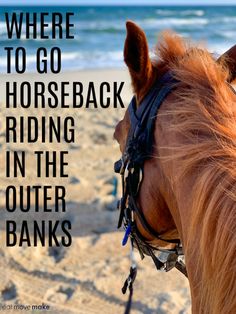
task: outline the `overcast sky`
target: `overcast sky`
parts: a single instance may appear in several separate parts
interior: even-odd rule
[[[111,5],[118,4],[144,4],[142,5],[150,4],[159,5],[157,4],[164,5],[172,5],[181,4],[192,5],[203,4],[207,5],[226,4],[236,4],[236,0],[180,0],[19,0],[0,0],[1,5],[38,5],[71,5],[69,4],[77,5],[84,4],[88,5],[93,4],[107,4]]]

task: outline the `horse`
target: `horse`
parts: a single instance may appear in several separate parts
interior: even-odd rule
[[[144,163],[142,180],[138,191],[137,202],[148,224],[164,238],[171,239],[177,236],[182,243],[191,292],[192,313],[215,314],[233,314],[236,310],[236,204],[236,96],[230,84],[236,77],[236,45],[217,59],[204,48],[192,45],[172,31],[163,32],[155,48],[155,56],[150,59],[148,44],[144,31],[132,21],[127,21],[126,26],[127,34],[124,47],[124,59],[129,71],[136,102],[138,108],[154,85],[169,71],[176,81],[175,87],[163,101],[156,116],[153,137],[152,154]],[[119,144],[121,152],[124,153],[131,123],[128,109],[123,118],[115,127],[114,138]],[[136,214],[134,218],[139,232],[148,243],[163,248],[170,245],[153,236],[143,225]]]

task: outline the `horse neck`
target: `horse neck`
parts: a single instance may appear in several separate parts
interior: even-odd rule
[[[224,221],[222,216],[220,221],[218,215],[230,213],[230,217],[233,217],[232,213],[235,212],[235,206],[232,205],[227,208],[224,204],[218,208],[218,212],[211,210],[207,217],[207,204],[203,204],[199,201],[200,195],[196,196],[196,192],[193,187],[196,186],[196,180],[199,174],[197,169],[181,177],[179,175],[185,161],[175,158],[176,148],[182,140],[176,134],[165,127],[171,124],[168,117],[160,113],[167,108],[163,106],[157,119],[156,124],[155,137],[158,148],[158,156],[157,161],[165,179],[163,190],[169,191],[165,195],[165,199],[180,235],[183,244],[192,297],[192,309],[193,313],[212,313],[216,314],[227,313],[234,313],[236,306],[236,288],[235,284],[236,276],[236,267],[234,262],[236,249],[236,240],[235,236],[236,226],[236,221],[225,216]],[[197,220],[193,237],[193,219],[199,211],[200,213]],[[216,176],[213,182],[218,183],[222,181],[222,178]],[[204,176],[202,180],[210,180],[208,176]],[[211,194],[208,193],[208,201],[211,202]],[[227,221],[227,226],[222,222]],[[175,199],[175,202],[168,200]],[[205,243],[209,243],[208,248]]]

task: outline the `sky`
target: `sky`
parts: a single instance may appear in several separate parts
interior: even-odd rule
[[[232,4],[236,4],[236,0],[180,0],[0,0],[0,5],[41,5],[39,6],[46,5],[76,5],[105,4],[109,5],[122,4],[130,5],[128,4],[135,4],[144,5],[148,4],[159,5],[157,4],[164,5],[175,5],[179,4],[194,5],[203,4],[207,5]]]

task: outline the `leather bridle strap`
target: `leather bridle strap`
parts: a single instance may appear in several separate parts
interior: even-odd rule
[[[154,238],[158,239],[158,240],[170,243],[179,244],[180,244],[180,240],[178,239],[166,239],[162,238],[160,234],[154,230],[151,226],[147,221],[143,213],[137,205],[137,204],[133,196],[129,196],[129,205],[131,209],[132,210],[133,210],[138,217],[139,220],[142,226],[145,230],[148,233]]]
[[[128,200],[128,208],[137,215],[144,229],[153,237],[166,242],[180,244],[180,239],[163,239],[158,232],[153,229],[147,221],[143,213],[137,204],[136,200],[139,191],[139,187],[142,180],[141,176],[145,160],[150,159],[152,155],[155,121],[156,116],[159,109],[164,100],[173,89],[174,89],[177,82],[172,76],[170,72],[167,72],[151,90],[141,103],[137,109],[135,97],[134,96],[128,108],[131,125],[126,144],[126,148],[122,158],[122,165],[123,169],[122,178],[123,194],[120,203],[120,216],[118,226],[119,228],[122,223]],[[125,169],[129,172],[126,178],[124,173]]]
[[[120,173],[122,178],[122,196],[118,206],[120,210],[120,215],[118,223],[118,228],[123,224],[125,230],[125,234],[121,245],[126,245],[129,237],[131,242],[131,252],[135,246],[139,251],[141,258],[148,254],[151,257],[157,269],[168,271],[174,267],[187,276],[186,267],[179,258],[183,254],[180,239],[163,239],[159,233],[149,224],[137,203],[137,199],[140,185],[142,181],[144,162],[152,157],[152,151],[153,147],[155,122],[158,111],[162,103],[175,87],[177,82],[168,71],[157,83],[151,90],[138,107],[134,96],[128,108],[131,126],[128,134],[125,151],[121,159],[116,163],[114,168],[116,173]],[[134,216],[137,216],[144,230],[149,233],[152,237],[164,242],[176,244],[175,248],[170,250],[162,249],[153,247],[140,233],[137,227]],[[125,314],[130,312],[133,290],[133,285],[136,275],[137,270],[136,265],[130,268],[130,273],[126,281],[122,290],[124,294],[128,287],[130,292],[126,308]],[[161,251],[166,254],[165,259],[161,259],[154,254],[154,251]]]

